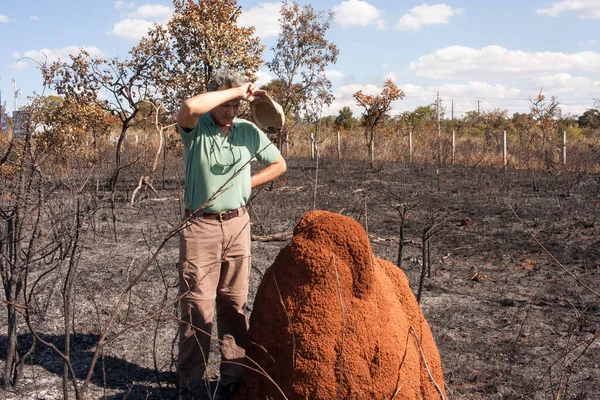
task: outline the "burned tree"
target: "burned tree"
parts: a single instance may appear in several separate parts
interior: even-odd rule
[[[353,95],[356,100],[358,105],[364,108],[361,123],[364,128],[364,133],[366,142],[368,149],[369,159],[371,166],[375,158],[375,140],[377,133],[377,129],[389,116],[389,112],[394,101],[404,98],[404,92],[397,86],[389,78],[385,83],[382,92],[376,96],[364,94],[361,89]]]
[[[332,102],[331,83],[325,75],[325,68],[331,64],[335,64],[339,51],[336,45],[328,41],[325,37],[333,17],[333,11],[325,13],[314,9],[311,5],[301,6],[295,2],[289,3],[282,3],[280,23],[281,30],[275,46],[271,48],[274,54],[272,60],[266,64],[275,75],[277,84],[280,90],[275,93],[275,97],[282,106],[287,118],[288,126],[284,128],[277,139],[278,147],[282,147],[283,142],[287,142],[287,134],[290,124],[293,124],[294,117],[303,114],[313,122],[318,120],[321,109]]]

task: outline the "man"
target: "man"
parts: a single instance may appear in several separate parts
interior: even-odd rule
[[[180,393],[189,398],[199,397],[204,389],[203,377],[209,353],[212,327],[216,301],[218,335],[221,346],[220,385],[217,391],[224,398],[233,397],[243,370],[245,347],[248,324],[244,311],[247,300],[250,265],[250,227],[246,204],[253,188],[274,180],[286,171],[286,163],[278,150],[258,127],[250,122],[236,117],[241,101],[251,101],[261,97],[265,92],[256,89],[252,83],[244,82],[238,74],[230,71],[219,71],[210,82],[207,92],[184,101],[177,117],[178,130],[184,145],[186,216],[193,215],[180,234],[179,282],[181,298],[181,317],[178,368]],[[251,176],[249,162],[253,158],[268,165],[259,172]]]

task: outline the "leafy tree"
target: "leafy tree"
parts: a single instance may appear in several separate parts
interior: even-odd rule
[[[542,145],[545,145],[552,138],[552,134],[556,132],[557,123],[556,122],[559,117],[560,119],[561,113],[560,104],[555,96],[553,96],[548,99],[540,89],[540,92],[535,99],[530,99],[531,105],[531,116],[537,121],[542,133]]]
[[[474,111],[468,111],[463,115],[462,120],[462,125],[464,133],[470,136],[483,136],[486,130],[485,118],[480,112]]]
[[[321,118],[319,121],[322,127],[331,128],[335,127],[335,117],[331,116],[326,116]]]
[[[160,89],[166,112],[174,115],[183,100],[206,91],[208,83],[216,72],[221,69],[236,70],[251,81],[262,62],[263,47],[260,43],[260,39],[254,36],[254,27],[241,27],[236,24],[242,12],[236,0],[174,0],[174,13],[166,31],[158,25],[149,33],[156,38],[157,43],[163,43],[170,51],[153,70],[156,84]]]
[[[410,112],[405,112],[401,114],[402,121],[402,125],[405,126],[409,130],[415,130],[432,129],[437,122],[436,118],[437,114],[432,104],[427,106],[418,106],[414,111]]]
[[[512,123],[516,131],[526,131],[532,128],[536,124],[531,114],[525,113],[514,113],[511,119]]]
[[[110,183],[114,192],[119,174],[124,141],[127,129],[151,115],[137,116],[141,109],[147,108],[147,101],[161,100],[166,114],[173,115],[183,100],[206,90],[206,85],[218,69],[227,68],[243,72],[250,80],[260,64],[262,49],[257,38],[252,38],[254,28],[240,28],[235,23],[242,11],[234,0],[207,0],[196,2],[189,0],[174,0],[175,13],[167,28],[155,25],[139,43],[130,50],[126,59],[113,58],[109,60],[91,56],[82,49],[79,54],[71,55],[71,62],[57,62],[41,67],[45,83],[69,100],[76,103],[96,106],[118,117],[121,123],[121,129],[116,148],[116,168]]]
[[[333,17],[333,12],[316,11],[310,4],[302,7],[295,2],[289,3],[284,1],[282,5],[280,22],[281,30],[275,46],[271,48],[273,52],[273,59],[266,64],[280,83],[281,89],[276,98],[280,103],[288,117],[303,114],[311,121],[316,121],[323,106],[331,104],[333,97],[331,93],[331,83],[325,76],[325,67],[336,62],[339,51],[336,45],[328,41],[325,37]],[[278,142],[280,148],[287,128],[283,128],[285,132],[280,133]]]
[[[389,116],[393,101],[404,98],[404,93],[390,78],[384,83],[384,88],[381,93],[375,96],[367,95],[360,90],[353,95],[359,105],[365,109],[362,115],[361,123],[364,128],[365,137],[367,144],[370,162],[374,162],[374,144],[378,126],[384,122]]]
[[[266,90],[274,99],[278,99],[282,105],[281,99],[287,99],[287,110],[284,110],[286,114],[286,120],[292,120],[296,121],[301,119],[300,110],[300,106],[302,98],[302,85],[299,83],[294,83],[290,86],[288,86],[280,79],[274,79],[260,88]]]
[[[117,117],[121,123],[121,127],[116,148],[116,165],[114,173],[111,179],[111,190],[115,191],[119,175],[124,141],[127,131],[134,123],[141,104],[146,100],[155,96],[155,89],[151,83],[149,72],[152,66],[157,64],[155,60],[169,51],[165,46],[146,39],[130,51],[126,59],[121,60],[117,57],[108,59],[92,56],[82,48],[77,55],[70,55],[71,62],[57,61],[49,65],[45,64],[40,66],[45,84],[52,88],[70,104],[76,104],[81,107],[99,108]]]
[[[494,142],[499,149],[501,145],[501,133],[509,128],[510,124],[508,117],[508,110],[495,109],[490,111],[485,112],[482,114],[486,141],[489,144]]]
[[[600,128],[600,109],[587,109],[578,119],[578,123],[581,128],[586,128],[595,130]]]
[[[530,99],[531,105],[531,114],[533,119],[537,121],[536,129],[530,133],[540,138],[539,143],[535,145],[539,150],[543,152],[544,157],[547,168],[550,169],[552,165],[553,156],[555,149],[554,143],[558,137],[558,121],[561,117],[561,113],[560,104],[554,95],[548,99],[543,93],[541,89],[538,95],[535,99]]]
[[[73,151],[78,150],[78,154],[85,156],[93,156],[92,151],[97,148],[99,136],[107,135],[110,128],[111,119],[109,114],[92,104],[80,104],[59,96],[52,95],[48,96],[40,96],[33,99],[32,108],[37,111],[33,113],[34,124],[38,127],[37,143],[43,149],[51,151],[68,163]],[[84,145],[90,133],[92,137],[92,147],[87,149]]]
[[[354,117],[350,107],[346,106],[339,111],[338,117],[337,115],[334,125],[338,130],[341,126],[346,130],[352,129],[359,123]]]

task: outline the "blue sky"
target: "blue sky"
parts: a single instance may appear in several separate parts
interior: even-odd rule
[[[600,0],[527,1],[507,0],[422,1],[330,0],[317,2],[297,1],[302,5],[310,3],[319,10],[333,9],[337,14],[327,37],[340,49],[339,62],[327,68],[336,100],[322,115],[335,114],[346,104],[359,113],[351,94],[360,89],[369,94],[379,93],[386,78],[390,78],[406,92],[405,99],[394,104],[393,114],[433,103],[439,91],[449,117],[453,101],[455,117],[469,110],[507,109],[511,113],[528,111],[530,101],[543,88],[544,94],[557,96],[564,113],[579,114],[594,105],[594,99],[600,96]],[[25,56],[41,61],[62,58],[82,47],[105,57],[124,56],[153,22],[166,23],[172,12],[172,2],[168,0],[126,1],[31,0],[27,2],[0,0],[0,91],[9,111],[13,110],[13,78],[20,90],[18,103],[22,105],[33,92],[42,92],[42,80],[34,62],[20,58]],[[250,0],[239,0],[244,12],[239,24],[257,26],[257,33],[266,47],[264,58],[269,61],[278,32],[279,3]],[[259,72],[259,83],[264,83],[273,77],[264,66]]]

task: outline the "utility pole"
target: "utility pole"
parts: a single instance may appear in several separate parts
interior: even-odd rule
[[[438,191],[440,190],[440,177],[441,155],[441,136],[440,109],[440,105],[439,92],[437,92],[437,97],[436,104],[437,112],[438,134],[437,158],[436,167],[436,179],[437,183]]]
[[[15,78],[12,79],[12,80],[14,88],[14,111],[17,111],[18,109],[18,92]]]
[[[441,115],[440,108],[440,103],[439,92],[437,92],[437,102],[436,100],[437,108],[437,115],[438,135],[438,163],[441,163],[441,125],[440,118],[441,120],[440,113]]]
[[[480,100],[477,100],[477,111],[479,115],[480,113]]]
[[[451,102],[451,118],[453,122],[454,119],[454,108],[453,99]]]

